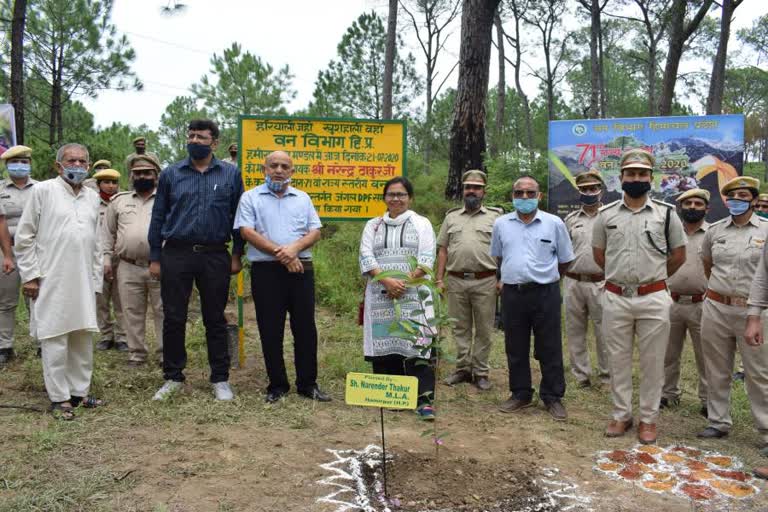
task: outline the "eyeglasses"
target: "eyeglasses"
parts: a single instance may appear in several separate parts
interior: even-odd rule
[[[193,142],[194,141],[198,141],[204,143],[210,142],[214,139],[212,137],[201,135],[195,133],[191,133],[187,135],[187,141]]]
[[[514,190],[513,193],[513,197],[520,198],[526,197],[530,198],[534,198],[538,195],[538,191],[532,190]]]
[[[386,193],[385,196],[386,199],[404,199],[409,197],[408,193],[403,193],[400,192],[396,193]]]

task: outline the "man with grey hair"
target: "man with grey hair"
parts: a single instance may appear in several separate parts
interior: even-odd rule
[[[100,406],[103,402],[89,395],[93,364],[92,333],[98,332],[95,295],[102,285],[102,262],[98,230],[98,193],[82,185],[90,168],[88,150],[80,144],[66,144],[57,151],[56,166],[60,177],[39,183],[33,187],[32,194],[18,224],[15,237],[15,251],[24,294],[31,299],[30,316],[30,335],[40,340],[45,385],[51,402],[51,410],[63,420],[74,419],[73,409],[79,405],[90,408]]]

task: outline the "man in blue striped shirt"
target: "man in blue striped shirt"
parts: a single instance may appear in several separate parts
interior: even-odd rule
[[[203,321],[205,326],[209,362],[211,369],[210,379],[217,400],[232,400],[233,393],[228,383],[230,359],[227,348],[226,320],[224,314],[229,292],[230,275],[240,272],[243,241],[238,232],[231,229],[243,187],[241,176],[237,168],[216,158],[213,153],[218,144],[219,129],[215,122],[208,120],[194,120],[189,123],[187,142],[189,157],[166,168],[160,175],[149,231],[150,259],[150,274],[161,281],[161,295],[164,309],[163,338],[163,370],[165,382],[155,395],[154,400],[162,400],[181,388],[184,378],[183,371],[186,364],[185,333],[189,300],[193,281],[199,291]],[[234,241],[231,258],[226,246],[231,237]]]

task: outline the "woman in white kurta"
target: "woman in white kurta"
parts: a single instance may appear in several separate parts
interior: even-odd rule
[[[96,292],[101,290],[102,278],[102,262],[98,232],[98,194],[92,190],[59,177],[36,184],[16,230],[14,248],[21,280],[25,285],[25,293],[31,296],[30,335],[40,340],[45,382],[50,399],[56,407],[81,404],[87,406],[100,405],[100,401],[88,397],[92,372],[92,333],[98,332],[96,317]],[[57,165],[61,174],[84,158],[87,166],[87,153],[84,147],[77,145],[67,145]],[[39,286],[36,298],[33,285],[36,281]]]
[[[372,219],[366,224],[360,244],[360,273],[369,277],[366,288],[363,326],[364,330],[364,352],[366,360],[371,362],[375,373],[416,376],[419,381],[419,415],[426,419],[433,418],[434,412],[430,404],[435,382],[433,367],[418,360],[428,358],[431,354],[424,354],[408,340],[389,335],[391,325],[398,319],[395,313],[394,299],[398,299],[403,317],[411,318],[411,311],[421,309],[416,288],[405,288],[403,281],[391,278],[374,281],[370,279],[385,270],[399,270],[407,273],[411,272],[408,262],[408,257],[414,257],[421,264],[432,267],[435,256],[435,235],[430,221],[409,209],[413,194],[413,187],[405,177],[396,177],[385,184],[383,196],[388,210],[383,216]],[[425,310],[430,315],[431,307]]]

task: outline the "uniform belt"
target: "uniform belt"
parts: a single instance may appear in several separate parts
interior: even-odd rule
[[[505,283],[504,287],[520,292],[552,285],[558,282],[550,283],[546,283],[546,284],[534,282],[529,282],[525,283],[511,284]]]
[[[606,281],[605,286],[605,290],[626,297],[642,296],[661,291],[666,289],[666,282],[663,280],[636,286],[629,286],[621,287],[609,281]]]
[[[487,271],[473,272],[461,272],[449,271],[448,274],[455,277],[462,279],[481,279],[496,275],[496,270],[485,270]]]
[[[148,267],[150,262],[148,261],[150,260],[137,260],[121,256],[120,255],[120,259],[127,262],[128,263],[137,266],[144,267]]]
[[[198,244],[174,240],[167,240],[164,247],[184,249],[197,253],[204,252],[218,252],[227,250],[226,244]]]
[[[735,306],[740,307],[747,307],[748,299],[744,297],[732,296],[728,296],[720,294],[708,288],[706,292],[706,297],[717,302],[727,305]]]
[[[675,292],[671,292],[671,296],[674,302],[684,304],[699,303],[704,300],[704,294],[693,294],[695,295],[687,294],[682,294]]]
[[[593,282],[591,283],[603,281],[605,278],[604,274],[582,274],[569,272],[565,272],[565,276],[578,281],[583,282]]]

